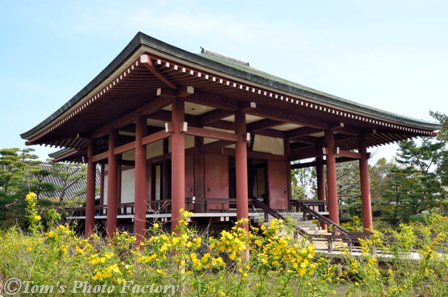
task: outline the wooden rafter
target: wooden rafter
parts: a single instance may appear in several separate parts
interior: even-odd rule
[[[254,132],[267,129],[270,128],[284,124],[284,122],[270,119],[263,119],[265,120],[261,120],[248,124],[246,127],[247,131],[250,132]]]
[[[322,157],[328,154],[328,149],[326,148],[322,148],[321,150],[317,150],[312,152],[302,153],[292,153],[290,156],[290,160],[292,161],[302,159],[314,158],[318,157]]]
[[[157,68],[153,65],[151,57],[145,54],[140,56],[140,63],[144,66],[154,75],[158,78],[168,86],[173,89],[177,89],[178,88],[176,84],[170,80],[157,70]]]
[[[206,152],[215,149],[222,148],[224,147],[236,143],[233,141],[223,140],[220,140],[205,144],[200,147],[201,152]]]
[[[283,111],[271,109],[259,106],[258,105],[256,109],[248,110],[247,113],[253,115],[263,117],[267,119],[270,119],[274,120],[287,122],[309,127],[314,128],[322,129],[326,129],[330,126],[324,121],[318,120],[314,118],[302,116],[295,114]]]
[[[109,133],[109,129],[112,128],[116,129],[127,125],[131,123],[135,120],[138,115],[145,115],[150,114],[170,104],[171,104],[173,97],[165,96],[161,96],[144,105],[116,120],[107,125],[100,128],[92,132],[92,138],[98,138],[105,135]]]
[[[238,135],[233,133],[226,132],[207,129],[197,127],[193,127],[189,126],[185,132],[185,134],[194,136],[203,137],[222,140],[226,140],[236,142],[238,139]]]

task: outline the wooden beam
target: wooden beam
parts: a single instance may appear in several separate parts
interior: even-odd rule
[[[114,151],[114,153],[115,155],[120,154],[133,149],[135,148],[135,141],[131,141],[133,142],[130,142],[115,148]]]
[[[229,130],[234,131],[235,124],[232,122],[226,121],[220,120],[222,121],[217,121],[209,124],[208,126],[220,129]]]
[[[216,109],[199,116],[199,118],[198,122],[202,125],[207,125],[211,123],[233,115],[234,115],[235,110],[231,109]],[[256,108],[256,103],[254,102],[243,102],[237,104],[239,110],[245,111]]]
[[[153,64],[150,56],[145,54],[144,54],[140,56],[140,63],[148,69],[149,71],[163,82],[172,89],[176,89],[178,88],[176,84],[163,75]]]
[[[345,124],[342,122],[334,122],[329,124],[329,128],[336,130],[338,130],[345,127]]]
[[[337,132],[344,134],[355,136],[357,136],[361,134],[361,129],[353,127],[344,127],[339,129],[338,128]]]
[[[97,162],[108,158],[108,151],[105,151],[105,152],[97,154],[92,157],[92,161],[95,162]]]
[[[207,151],[219,148],[223,148],[224,147],[236,143],[233,141],[223,140],[219,140],[207,144],[203,144],[200,149],[201,152],[207,152]]]
[[[147,116],[148,119],[159,120],[165,122],[170,122],[171,120],[171,111],[161,109]],[[185,114],[185,119],[189,124],[190,125],[199,125],[198,121],[196,116],[187,114]]]
[[[169,98],[173,99],[177,97],[177,95],[178,95],[176,91],[172,89],[164,87],[165,88],[158,88],[156,92],[157,96],[157,97],[164,98]]]
[[[193,94],[194,94],[194,87],[192,86],[183,86],[179,88],[178,92],[178,96],[184,98],[189,96]]]
[[[338,147],[335,147],[334,150],[334,154],[337,156],[349,158],[356,160],[362,159],[362,155],[363,154],[350,151],[342,150]],[[370,156],[371,155],[367,156],[370,157]]]
[[[117,129],[127,125],[135,121],[136,117],[139,115],[145,115],[153,113],[172,103],[173,97],[165,96],[161,96],[144,105],[131,112],[116,120],[107,125],[100,128],[92,132],[92,138],[99,138],[109,133],[109,129],[112,128]]]
[[[241,111],[247,111],[253,109],[255,109],[257,106],[256,102],[239,102],[238,104],[240,112]]]
[[[306,143],[302,143],[296,142],[294,143],[290,143],[290,151],[301,149],[308,147],[311,147],[311,145]]]
[[[285,156],[279,155],[274,155],[269,153],[257,152],[249,151],[247,152],[248,158],[260,159],[269,160],[275,160],[282,161],[286,160]],[[219,150],[214,151],[217,153],[220,153],[224,155],[231,155],[231,156],[235,155],[235,149],[223,148]]]
[[[162,130],[160,131],[146,136],[142,138],[142,145],[146,145],[163,139],[167,138],[172,134],[165,131],[166,130]]]
[[[220,109],[227,110],[237,111],[240,107],[235,99],[231,99],[226,97],[213,94],[206,93],[198,91],[194,91],[196,92],[184,99],[189,102],[205,105]]]
[[[306,136],[317,133],[323,132],[323,130],[321,129],[312,128],[308,127],[302,127],[293,130],[287,131],[285,133],[286,137],[293,139],[299,137]]]
[[[267,119],[263,119],[265,120],[260,120],[246,125],[247,132],[255,132],[260,130],[264,130],[269,128],[281,125],[285,123],[285,122],[275,120]]]
[[[295,138],[294,140],[298,142],[311,144],[315,144],[319,143],[319,139],[318,137],[308,136],[302,136],[304,137]]]
[[[248,114],[254,115],[274,120],[292,123],[303,126],[312,127],[310,128],[327,129],[329,125],[325,122],[314,118],[302,116],[295,114],[283,111],[257,106],[257,108],[253,109],[247,111]]]
[[[290,159],[292,161],[298,160],[301,159],[306,159],[311,158],[322,157],[328,154],[328,149],[326,148],[322,148],[322,150],[317,150],[313,152],[291,154]]]
[[[284,132],[280,130],[270,129],[267,129],[263,130],[259,130],[255,132],[251,132],[254,133],[256,135],[261,135],[270,137],[279,138],[283,139],[285,136]]]
[[[346,139],[350,139],[356,137],[356,136],[349,134],[336,134],[334,135],[335,141],[336,142],[346,140]]]
[[[311,161],[313,162],[310,162],[294,164],[291,165],[291,169],[297,169],[310,167],[315,166],[317,165],[316,161]],[[357,161],[351,158],[341,157],[340,158],[336,158],[336,163],[342,163],[346,162]],[[326,164],[326,160],[323,160],[323,164],[325,165]]]
[[[202,125],[207,125],[232,115],[234,114],[234,112],[229,110],[216,109],[199,116],[199,118],[198,122]]]
[[[238,135],[237,135],[233,133],[226,132],[207,129],[197,127],[193,127],[189,126],[186,131],[185,134],[194,136],[210,138],[215,139],[232,141],[236,142],[238,139]]]

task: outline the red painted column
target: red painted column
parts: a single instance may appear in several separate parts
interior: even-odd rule
[[[325,180],[325,173],[323,165],[323,157],[317,157],[316,160],[316,167],[317,187],[317,192],[318,200],[326,200]]]
[[[204,142],[202,137],[195,137],[194,158],[194,181],[195,185],[194,188],[194,196],[198,199],[205,199],[205,153],[200,150]],[[195,212],[204,212],[204,204],[195,204]]]
[[[111,238],[115,235],[117,224],[117,186],[118,166],[117,157],[114,153],[114,149],[117,144],[117,133],[114,129],[110,129],[109,134],[108,157],[108,173],[107,210],[107,214],[106,229],[107,237]]]
[[[105,170],[105,165],[103,162],[100,166],[100,172],[101,170],[100,179],[100,200],[99,205],[104,205],[104,188]]]
[[[142,116],[138,116],[136,123],[135,150],[135,186],[134,199],[135,203],[134,222],[134,233],[137,239],[137,244],[145,238],[146,226],[146,146],[142,145],[142,138],[146,135],[147,131],[147,127],[146,118]]]
[[[316,160],[316,168],[317,188],[317,192],[318,200],[323,201],[327,200],[326,199],[325,180],[325,173],[323,165],[323,157],[317,157]],[[325,230],[327,230],[327,225],[323,223],[321,223],[321,227]]]
[[[185,209],[185,136],[183,132],[181,132],[183,125],[185,116],[184,111],[184,99],[178,97],[173,100],[172,107],[172,121],[173,125],[172,144],[172,192],[172,214],[171,229],[175,232],[181,218],[180,212],[181,208]]]
[[[286,171],[287,189],[288,205],[288,209],[291,209],[292,190],[291,171],[290,151],[290,139],[286,137],[284,139],[284,153],[286,165]]]
[[[96,164],[92,160],[96,150],[96,139],[90,138],[88,141],[88,148],[87,155],[88,159],[87,170],[87,178],[86,201],[86,207],[85,230],[85,237],[90,237],[88,236],[94,232],[95,223],[94,225],[95,209],[95,191],[96,169]]]
[[[236,178],[236,189],[237,211],[237,220],[240,220],[244,218],[248,218],[248,179],[247,156],[246,130],[246,120],[244,112],[238,110],[235,114],[235,132],[238,136],[238,140],[236,144],[235,156]],[[245,224],[246,231],[249,231],[249,224]]]
[[[362,202],[363,224],[365,231],[373,231],[372,213],[371,204],[370,182],[369,179],[369,172],[367,156],[367,152],[366,135],[362,134],[358,136],[358,149],[360,154],[361,152],[362,157],[359,161],[360,175],[361,190]]]
[[[325,140],[328,150],[326,158],[327,174],[328,196],[329,219],[339,225],[338,195],[337,190],[336,162],[336,159],[333,151],[335,146],[334,137],[334,133],[332,129],[325,130]]]

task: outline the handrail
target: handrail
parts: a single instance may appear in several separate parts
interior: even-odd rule
[[[309,208],[299,201],[291,200],[291,204],[294,204],[297,208],[302,210],[304,214],[304,218],[306,218],[306,214],[308,214],[316,219],[320,222],[334,227],[332,231],[332,237],[336,239],[336,235],[335,233],[336,231],[343,235],[342,239],[346,241],[349,246],[349,250],[351,251],[352,247],[352,241],[350,236],[350,232],[341,226],[337,224],[329,219],[321,215],[317,212]]]
[[[261,208],[265,213],[266,222],[267,220],[268,214],[272,216],[277,219],[285,221],[285,218],[277,211],[271,208],[267,205],[257,199],[250,199],[248,203],[252,203],[255,207]],[[299,234],[303,236],[309,236],[309,234],[304,230],[297,226],[293,226]]]

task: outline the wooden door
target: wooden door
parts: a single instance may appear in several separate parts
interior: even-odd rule
[[[228,156],[224,155],[216,154],[205,154],[205,198],[229,198],[229,179]],[[209,209],[222,209],[222,206],[217,204],[209,204]]]
[[[268,160],[268,188],[269,202],[269,206],[274,209],[288,209],[288,198],[286,170],[286,165],[284,161],[276,161]]]

